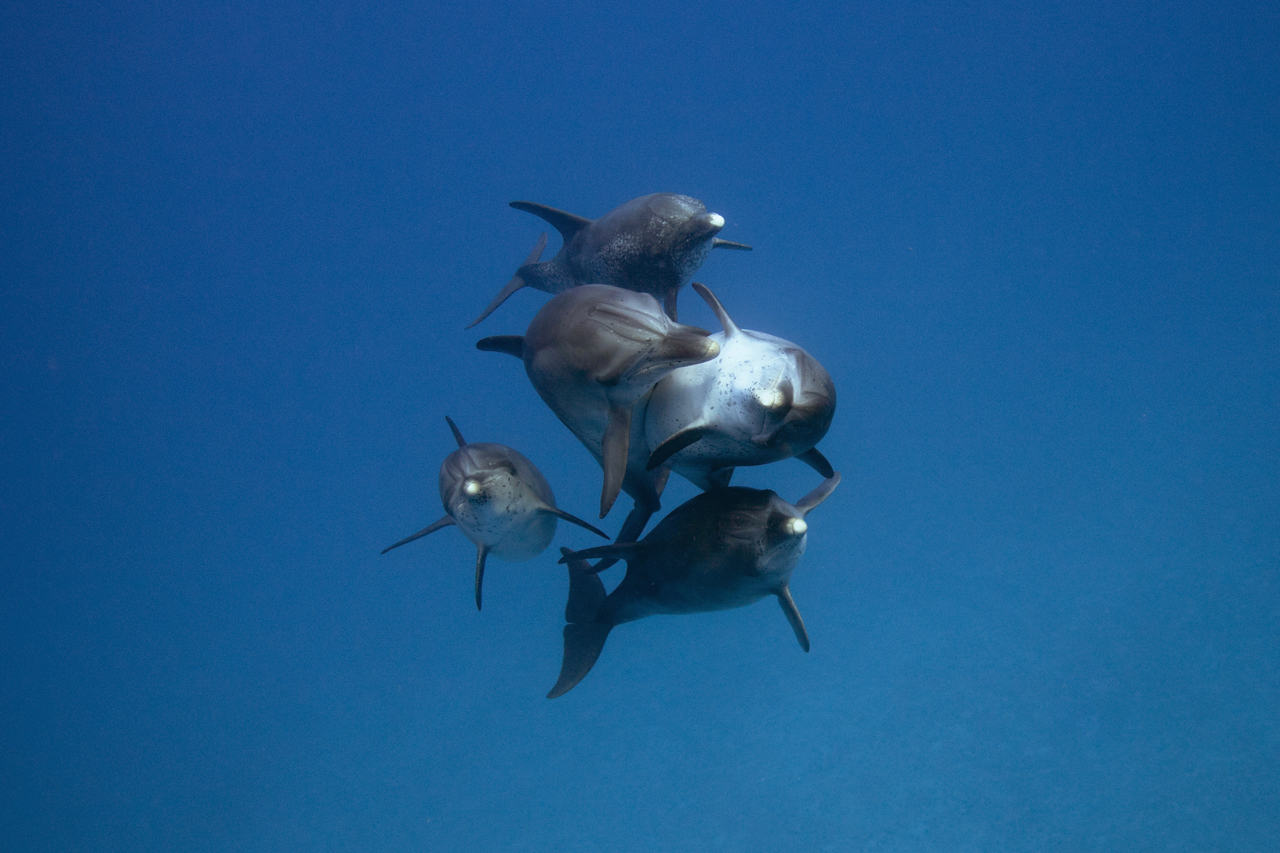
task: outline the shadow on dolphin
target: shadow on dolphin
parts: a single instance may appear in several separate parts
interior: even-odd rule
[[[480,323],[516,291],[526,286],[552,294],[589,283],[607,284],[649,294],[662,301],[667,314],[676,320],[677,293],[699,268],[712,248],[748,250],[752,247],[716,237],[726,222],[721,215],[707,212],[702,202],[689,196],[663,192],[635,198],[594,221],[543,205],[524,201],[512,201],[509,206],[539,216],[558,230],[564,240],[560,251],[549,261],[539,262],[547,241],[545,232],[515,275],[468,328]]]
[[[795,456],[810,465],[824,477],[832,476],[832,467],[815,445],[825,436],[834,416],[837,392],[829,374],[816,359],[796,344],[768,334],[739,328],[710,289],[695,281],[692,286],[711,308],[725,330],[710,337],[721,346],[716,359],[674,370],[656,385],[649,398],[645,416],[645,439],[654,442],[646,467],[650,470],[664,465],[704,489],[727,485],[735,467],[761,465]]]
[[[554,537],[558,518],[568,521],[607,539],[608,535],[592,525],[556,507],[551,487],[539,470],[524,456],[510,447],[489,443],[468,444],[451,418],[445,417],[459,447],[442,462],[439,475],[439,491],[446,515],[422,530],[384,549],[381,554],[451,525],[456,525],[478,548],[475,572],[475,597],[477,609],[481,609],[483,576],[487,557],[490,553],[505,560],[523,563],[544,551]]]
[[[558,698],[579,683],[595,664],[613,627],[656,614],[685,614],[743,607],[771,594],[775,595],[803,650],[811,648],[805,626],[789,590],[789,577],[807,545],[807,514],[833,492],[841,478],[835,473],[793,506],[772,491],[733,487],[718,488],[698,495],[672,511],[640,542],[607,545],[575,552],[563,548],[561,563],[568,563],[570,578],[561,673],[547,698]],[[607,596],[597,569],[585,561],[599,557],[627,560],[624,579]]]

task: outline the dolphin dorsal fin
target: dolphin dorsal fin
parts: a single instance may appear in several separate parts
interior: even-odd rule
[[[450,417],[446,415],[445,418],[459,447],[464,447],[467,443],[460,432],[454,421]]]
[[[724,329],[726,340],[737,334],[741,331],[727,313],[718,299],[710,289],[698,282],[694,282],[691,286],[700,295],[713,311]]]
[[[581,229],[590,224],[592,220],[540,204],[523,201],[514,201],[509,203],[512,208],[536,215],[557,229],[566,243],[570,241]]]

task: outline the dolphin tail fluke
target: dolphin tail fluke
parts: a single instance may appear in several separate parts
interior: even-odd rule
[[[537,216],[556,228],[566,243],[572,239],[581,229],[591,224],[592,220],[544,205],[523,201],[514,201],[509,204],[515,209],[530,213]]]
[[[569,570],[570,588],[565,613],[565,620],[569,623],[581,623],[594,621],[606,596],[604,585],[591,565],[584,560],[577,558],[570,549],[561,547],[561,555],[565,558]]]
[[[558,697],[569,691],[583,679],[595,664],[613,625],[596,622],[567,624],[564,628],[564,653],[560,675],[555,685],[547,695],[549,699]]]
[[[528,284],[518,270],[516,275],[507,283],[481,314],[465,328],[469,329],[477,325],[485,319],[514,293]],[[520,268],[521,270],[530,265],[538,262],[547,242],[547,234],[543,233],[535,247]]]

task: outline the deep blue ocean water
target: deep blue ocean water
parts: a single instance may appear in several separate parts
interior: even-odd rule
[[[0,847],[14,851],[1082,851],[1280,850],[1280,62],[1280,12],[1267,3],[1021,3],[727,4],[135,4],[10,7],[0,24],[0,353]],[[845,480],[810,517],[809,547],[790,583],[814,644],[804,655],[775,604],[619,626],[593,672],[564,698],[544,699],[559,670],[566,578],[552,551],[527,564],[490,561],[483,613],[471,603],[474,546],[452,529],[380,557],[379,550],[440,516],[436,471],[453,444],[445,414],[472,440],[512,444],[539,464],[567,511],[593,518],[600,469],[536,396],[515,360],[473,349],[479,336],[520,333],[547,296],[524,289],[475,330],[463,330],[523,261],[545,224],[506,205],[523,198],[592,217],[655,190],[692,194],[728,220],[722,235],[755,250],[713,253],[700,272],[740,325],[799,342],[828,368],[840,392],[835,423],[820,446]],[[736,480],[796,500],[817,484],[812,470],[791,461],[739,473]],[[686,289],[681,318],[715,330],[713,315]],[[554,546],[589,547],[596,537],[562,523]],[[695,492],[673,477],[666,509]],[[628,500],[602,524],[616,532]]]

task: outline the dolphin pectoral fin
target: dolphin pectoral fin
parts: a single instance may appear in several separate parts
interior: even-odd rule
[[[806,652],[810,652],[810,643],[804,623],[791,595],[789,587],[784,585],[777,593],[779,603],[796,636],[802,649]]]
[[[559,562],[565,564],[575,561],[583,561],[600,558],[612,558],[615,563],[617,559],[626,559],[634,555],[646,547],[644,543],[634,542],[617,542],[607,545],[595,547],[578,551],[569,551],[562,549],[563,556]],[[587,569],[593,573],[597,573],[603,569],[598,564]]]
[[[827,498],[840,483],[841,476],[838,472],[834,472],[825,481],[794,505],[805,517],[815,507]]]
[[[510,207],[535,215],[552,225],[559,232],[566,243],[583,228],[591,224],[592,220],[541,204],[523,201],[514,201],[509,203]]]
[[[601,498],[600,518],[604,518],[610,510],[621,490],[626,471],[632,415],[631,408],[614,407],[610,409],[608,423],[602,439],[601,462],[604,472],[604,480]]]
[[[437,521],[420,531],[391,545],[381,551],[382,555],[393,549],[430,534],[440,529],[455,524],[454,519],[450,516],[446,516]]]
[[[702,426],[691,426],[678,431],[659,444],[651,453],[646,466],[646,471],[652,471],[661,466],[673,456],[701,439],[709,432],[709,428]]]
[[[712,248],[722,248],[748,251],[752,250],[752,246],[741,243],[725,240],[717,237],[712,239]]]
[[[481,610],[482,600],[482,584],[487,556],[489,549],[484,545],[479,545],[478,549],[475,574],[475,597],[477,610]]]
[[[447,414],[445,418],[459,447],[464,447],[467,443],[456,425]]]
[[[570,579],[570,588],[565,613],[565,621],[569,623],[591,622],[595,620],[601,605],[607,597],[603,583],[594,569],[584,560],[575,559],[570,549],[561,547],[561,553],[567,560]]]
[[[484,338],[476,342],[476,348],[481,351],[494,352],[501,352],[523,360],[524,342],[524,337],[516,335],[503,335]]]
[[[604,532],[587,522],[565,511],[553,506],[545,505],[538,509],[538,511],[552,515],[560,519],[574,524],[607,539],[611,538],[608,534]]]
[[[830,463],[818,449],[814,447],[794,457],[808,465],[825,478],[831,478],[835,473]]]
[[[667,292],[664,297],[663,302],[665,312],[672,321],[678,322],[677,305],[678,290],[673,289]]]
[[[596,622],[567,624],[564,628],[564,651],[561,672],[556,683],[547,695],[549,699],[556,698],[569,691],[583,679],[595,664],[612,628],[611,624]]]

